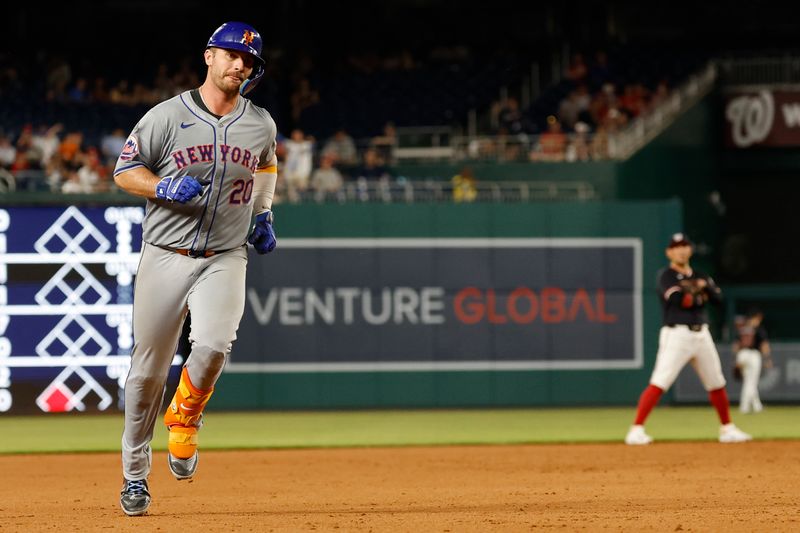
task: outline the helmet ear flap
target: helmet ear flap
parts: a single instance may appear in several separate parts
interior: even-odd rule
[[[257,85],[265,72],[263,65],[259,65],[255,73],[249,78],[242,83],[240,87],[240,95],[245,96],[253,90]]]

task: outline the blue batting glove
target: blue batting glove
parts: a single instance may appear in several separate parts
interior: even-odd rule
[[[156,197],[160,199],[165,199],[170,202],[185,203],[202,192],[202,185],[194,178],[190,176],[186,176],[176,177],[168,176],[161,179],[156,188]]]
[[[275,232],[272,226],[274,218],[272,212],[268,210],[263,213],[259,214],[255,217],[255,225],[251,233],[248,238],[248,242],[253,245],[256,251],[260,254],[265,254],[273,251],[277,243]]]

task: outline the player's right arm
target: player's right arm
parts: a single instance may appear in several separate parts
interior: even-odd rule
[[[185,203],[202,193],[202,186],[193,176],[168,176],[161,178],[154,175],[147,167],[139,166],[115,175],[115,183],[128,193],[150,199],[163,199],[170,202]]]
[[[193,176],[156,176],[151,169],[159,167],[159,161],[163,160],[165,148],[165,139],[169,137],[169,125],[165,123],[163,113],[157,113],[152,110],[145,114],[128,137],[117,162],[114,174],[115,183],[122,189],[131,194],[150,199],[161,199],[184,204],[202,192],[202,186]]]
[[[161,179],[144,166],[138,166],[118,174],[114,178],[115,182],[119,188],[132,195],[144,197],[150,199],[156,198],[156,187]]]
[[[683,288],[677,279],[673,270],[669,268],[665,268],[660,273],[658,282],[659,292],[662,298],[672,306],[678,307],[682,305],[684,294]]]

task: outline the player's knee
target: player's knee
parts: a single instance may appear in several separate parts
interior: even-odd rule
[[[217,347],[202,346],[196,344],[192,349],[187,365],[192,375],[215,376],[220,374],[225,363],[227,350],[221,350]]]
[[[146,406],[150,404],[153,398],[160,394],[164,386],[164,380],[161,376],[149,375],[136,375],[130,374],[125,384],[126,399],[126,403],[134,402]]]

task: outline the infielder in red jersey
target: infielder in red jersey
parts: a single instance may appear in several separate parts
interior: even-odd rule
[[[635,420],[625,438],[626,445],[649,445],[653,440],[644,430],[645,420],[666,390],[673,384],[683,367],[690,362],[699,376],[720,419],[719,441],[723,443],[735,443],[748,441],[753,438],[739,429],[731,422],[729,404],[719,356],[708,328],[706,305],[709,301],[716,303],[721,302],[721,291],[710,277],[691,268],[689,263],[693,250],[692,244],[684,234],[676,233],[672,237],[666,251],[670,264],[658,273],[658,288],[662,305],[663,317],[655,366],[648,386],[640,396]]]
[[[131,366],[125,384],[125,425],[122,438],[123,485],[119,502],[125,514],[135,516],[147,513],[151,500],[148,484],[152,454],[150,443],[165,391],[165,384],[185,318],[191,311],[190,352],[162,422],[169,428],[168,468],[177,480],[193,478],[198,465],[198,431],[202,425],[203,414],[232,347],[244,309],[248,242],[259,255],[271,252],[276,245],[271,208],[277,178],[276,125],[270,114],[243,96],[255,86],[264,73],[261,36],[250,24],[229,21],[218,28],[209,39],[204,53],[207,75],[203,85],[164,101],[148,111],[134,127],[120,155],[114,173],[116,184],[128,193],[147,198],[141,258],[137,272],[134,294]]]

